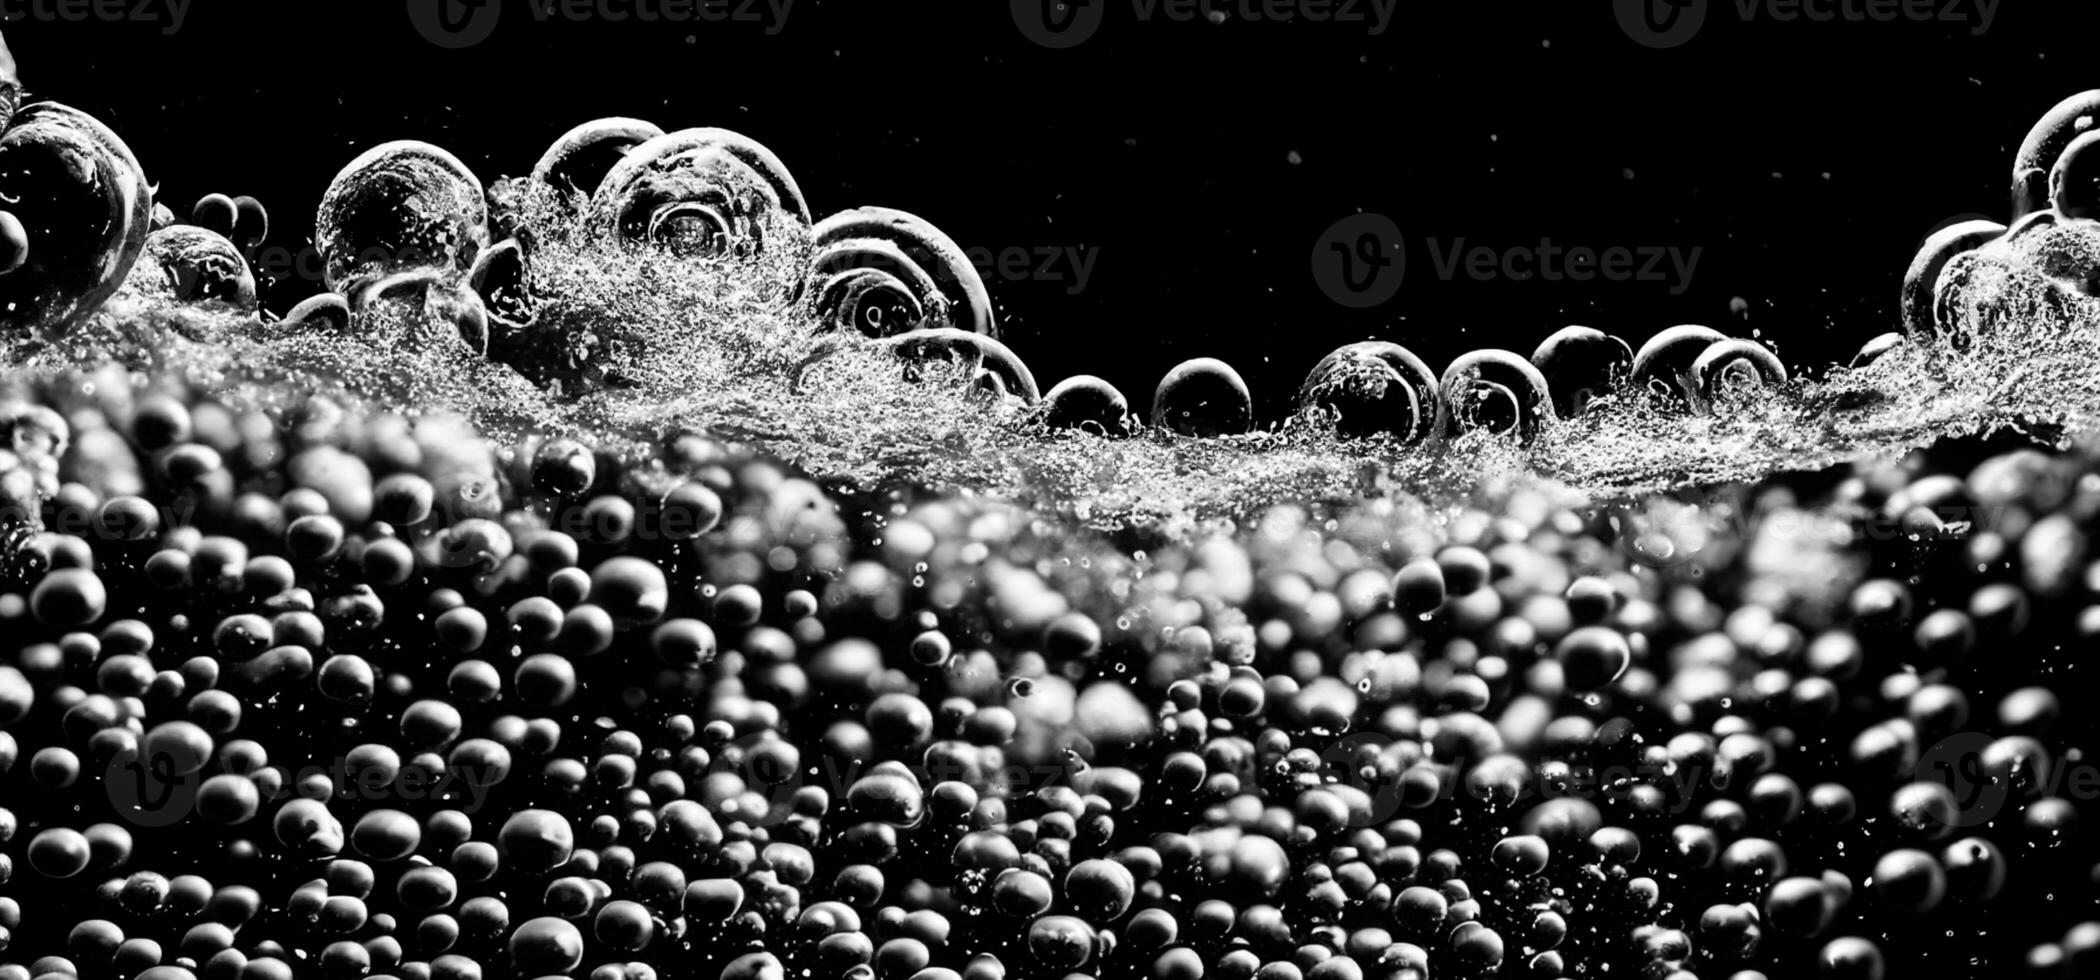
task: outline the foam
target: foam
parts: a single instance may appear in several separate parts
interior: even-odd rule
[[[784,287],[807,245],[789,240],[761,255],[698,262],[557,234],[535,244],[531,289],[540,298],[530,348],[565,352],[546,386],[456,345],[405,340],[442,334],[404,310],[380,311],[353,335],[291,334],[223,309],[180,305],[155,295],[121,294],[85,328],[60,341],[18,346],[8,360],[30,374],[59,374],[112,358],[146,378],[173,374],[221,399],[285,410],[312,393],[416,416],[457,412],[500,440],[537,432],[587,436],[645,458],[669,436],[696,431],[757,446],[840,486],[867,489],[903,484],[1011,500],[1098,530],[1176,534],[1221,522],[1244,522],[1277,502],[1333,503],[1405,495],[1445,512],[1503,497],[1514,486],[1551,486],[1555,492],[1598,504],[1907,452],[1942,439],[2015,428],[2060,444],[2089,432],[2100,415],[2100,336],[2090,304],[2061,301],[2062,282],[2003,264],[1970,269],[1955,311],[1962,351],[1948,337],[1905,340],[1873,364],[1730,396],[1712,416],[1688,417],[1627,391],[1578,419],[1550,423],[1529,446],[1481,433],[1419,446],[1342,439],[1303,418],[1243,437],[1200,440],[1146,434],[1126,441],[1046,431],[1015,403],[988,412],[955,377],[908,384],[891,356],[863,338],[824,334]],[[1325,351],[1305,351],[1308,367]]]

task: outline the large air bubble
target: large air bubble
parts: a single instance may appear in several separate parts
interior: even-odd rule
[[[323,197],[316,220],[315,240],[324,266],[324,280],[329,289],[350,294],[355,281],[418,268],[466,273],[486,241],[487,206],[483,184],[458,158],[442,148],[419,141],[399,141],[376,146],[356,158],[336,176]]]

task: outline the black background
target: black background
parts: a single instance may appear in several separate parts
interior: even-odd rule
[[[1657,51],[1631,41],[1604,0],[1434,5],[1402,1],[1384,35],[1358,24],[1139,21],[1130,0],[1109,0],[1100,32],[1078,48],[1051,51],[1026,39],[1005,1],[799,0],[776,37],[753,23],[536,22],[523,0],[510,0],[491,39],[463,50],[444,50],[417,33],[401,0],[196,1],[172,37],[157,23],[68,22],[35,15],[31,0],[8,0],[0,9],[33,13],[4,27],[31,91],[100,114],[131,144],[178,214],[204,192],[253,193],[273,208],[273,245],[299,247],[327,181],[361,149],[394,138],[425,138],[455,151],[486,179],[522,172],[566,128],[599,115],[640,115],[670,129],[709,124],[746,131],[785,158],[819,215],[864,203],[900,207],[926,216],[967,248],[1098,248],[1088,288],[1072,296],[1069,282],[992,280],[1007,337],[1047,385],[1072,372],[1100,373],[1142,401],[1161,372],[1188,356],[1221,355],[1242,369],[1272,417],[1306,370],[1336,344],[1377,336],[1411,346],[1435,367],[1476,346],[1528,351],[1552,328],[1582,322],[1640,340],[1671,323],[1702,322],[1769,340],[1796,366],[1841,359],[1892,324],[1898,280],[1921,236],[1955,214],[2004,215],[2011,155],[2030,123],[2060,98],[2096,84],[2092,3],[2004,2],[1982,37],[1969,23],[1742,20],[1734,0],[1711,0],[1703,31],[1682,47]],[[1439,281],[1426,241],[1530,247],[1544,235],[1560,245],[1702,248],[1690,289],[1673,296],[1666,282]],[[1328,225],[1360,209],[1390,215],[1406,235],[1410,275],[1396,298],[1370,311],[1338,306],[1314,284],[1310,255]],[[295,282],[268,299],[280,311],[317,286]],[[1736,296],[1749,301],[1747,322],[1729,314]]]

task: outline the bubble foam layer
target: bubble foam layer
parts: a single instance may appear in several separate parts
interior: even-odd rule
[[[902,366],[879,343],[829,332],[779,288],[783,270],[805,260],[806,241],[753,256],[701,261],[596,242],[554,240],[539,244],[528,288],[540,300],[530,334],[497,335],[491,346],[530,350],[521,370],[449,344],[416,342],[439,331],[417,310],[387,306],[361,317],[355,334],[290,329],[133,292],[121,295],[82,331],[10,350],[11,366],[37,377],[110,358],[138,372],[174,372],[214,397],[282,404],[314,392],[408,413],[458,413],[494,435],[573,434],[641,452],[685,431],[743,441],[843,486],[906,485],[975,492],[1057,514],[1100,530],[1182,531],[1212,521],[1241,521],[1278,500],[1319,504],[1403,493],[1436,505],[1459,505],[1512,483],[1543,477],[1597,503],[1744,480],[1867,456],[1897,454],[1944,439],[2015,428],[2050,443],[2078,437],[2100,416],[2100,327],[2090,302],[2065,302],[2061,282],[2021,271],[2032,263],[1964,264],[1948,272],[1954,330],[1905,341],[1872,363],[1724,396],[1712,413],[1691,415],[1624,388],[1575,419],[1551,421],[1529,443],[1482,433],[1416,445],[1338,438],[1328,427],[1302,417],[1249,435],[1189,439],[1155,431],[1124,441],[1049,429],[1012,399],[993,411],[957,377],[904,381]]]

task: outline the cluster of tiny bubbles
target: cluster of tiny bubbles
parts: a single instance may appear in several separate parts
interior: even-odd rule
[[[411,303],[359,301],[323,324],[195,303],[150,267],[80,329],[14,344],[0,407],[0,624],[20,638],[0,666],[0,882],[33,881],[38,902],[0,894],[0,980],[540,976],[1000,980],[1005,977],[1346,980],[1508,975],[1880,979],[1969,967],[2083,977],[2100,957],[2100,858],[2059,775],[2080,765],[2096,723],[2063,703],[2084,678],[2062,647],[2100,639],[2099,497],[2094,303],[2070,273],[2100,265],[2088,211],[2035,220],[1948,260],[1930,290],[1935,321],[1846,368],[1788,379],[1770,351],[1693,326],[1660,332],[1643,350],[1573,327],[1563,359],[1475,351],[1440,378],[1393,344],[1338,350],[1324,406],[1263,427],[1232,368],[1203,358],[1178,367],[1135,432],[1061,430],[985,369],[1003,347],[903,371],[881,339],[823,330],[787,287],[810,260],[802,215],[732,214],[757,248],[714,250],[730,233],[690,200],[658,215],[693,225],[678,255],[591,233],[539,183],[494,185],[529,303],[490,308],[484,353],[444,302],[491,248],[457,162],[414,148],[447,182],[395,217],[446,246],[446,270],[408,269]],[[216,241],[185,230],[152,251],[163,272],[224,257]],[[1335,415],[1406,404],[1405,425],[1337,428]],[[1490,408],[1467,421],[1421,411],[1462,396]],[[873,210],[847,223],[869,232],[918,226]],[[1567,377],[1586,378],[1564,414],[1544,408]],[[1646,380],[1589,374],[1622,353]],[[1986,434],[2009,427],[2049,435],[2043,448]]]
[[[2080,425],[2100,397],[2067,362],[2090,355],[2092,330],[2023,318],[1950,357],[1944,337],[1913,338],[1854,370],[1723,391],[1718,410],[1689,415],[1632,387],[1608,392],[1572,418],[1550,420],[1528,441],[1477,430],[1427,445],[1389,438],[1345,439],[1317,411],[1241,435],[1186,439],[1156,429],[1131,440],[1043,429],[1029,412],[986,412],[967,385],[899,382],[895,366],[876,345],[814,332],[805,311],[784,302],[782,270],[805,257],[789,221],[761,254],[696,261],[578,234],[541,186],[529,183],[513,192],[524,220],[542,229],[527,274],[535,302],[531,347],[552,359],[492,361],[452,345],[397,342],[433,329],[411,322],[428,313],[412,306],[381,306],[360,317],[356,332],[289,330],[144,293],[122,295],[81,331],[62,339],[21,344],[10,352],[24,369],[64,366],[112,355],[141,370],[179,370],[222,390],[269,387],[280,378],[394,407],[458,412],[495,431],[549,427],[644,439],[681,427],[739,437],[817,472],[865,486],[898,481],[972,486],[1071,515],[1099,529],[1152,524],[1180,534],[1212,517],[1244,517],[1254,502],[1277,499],[1351,499],[1400,489],[1437,499],[1460,497],[1487,476],[1542,473],[1597,497],[1614,497],[1746,478],[2046,417]]]
[[[1809,469],[2012,424],[2079,431],[2100,413],[2100,394],[2081,367],[2093,353],[2092,331],[2037,326],[2016,340],[1978,345],[1960,355],[1908,340],[1867,365],[1734,395],[1733,410],[1691,417],[1628,389],[1574,418],[1552,421],[1529,443],[1478,431],[1427,447],[1378,438],[1350,440],[1300,418],[1241,436],[1188,438],[1155,433],[1124,440],[1039,428],[1024,414],[983,412],[964,385],[901,382],[889,358],[871,343],[813,337],[796,314],[695,265],[611,251],[596,243],[577,247],[572,260],[534,262],[532,274],[545,287],[537,311],[542,329],[578,338],[576,370],[621,382],[601,389],[538,385],[511,368],[453,347],[379,343],[421,312],[384,307],[366,318],[375,334],[282,331],[149,296],[122,296],[65,339],[20,344],[9,353],[22,371],[54,370],[112,357],[139,371],[178,371],[224,393],[289,385],[403,409],[457,412],[495,431],[542,427],[587,431],[609,440],[675,430],[712,431],[765,448],[814,471],[869,486],[892,482],[970,486],[1073,516],[1098,530],[1148,524],[1178,535],[1217,517],[1243,518],[1258,500],[1349,499],[1395,492],[1445,500],[1462,497],[1483,478],[1541,473],[1600,500],[1747,479],[1776,470]],[[812,363],[813,348],[836,345]]]
[[[231,314],[223,318],[151,294],[120,297],[97,324],[55,349],[31,343],[13,352],[25,365],[78,363],[91,350],[178,368],[212,383],[239,384],[242,377],[309,377],[385,405],[455,410],[493,429],[552,424],[610,435],[684,426],[742,437],[812,469],[864,484],[901,479],[940,485],[972,485],[1065,511],[1098,528],[1143,523],[1187,526],[1213,516],[1244,516],[1249,502],[1284,497],[1343,500],[1400,485],[1432,496],[1460,494],[1482,473],[1543,472],[1595,494],[1627,494],[1805,465],[2092,403],[2090,390],[2062,397],[2081,373],[2009,366],[2078,355],[2065,339],[2077,333],[2036,326],[2054,345],[1987,345],[1957,360],[1904,344],[1865,367],[1768,391],[1763,385],[1725,392],[1726,410],[1687,416],[1632,389],[1609,394],[1574,418],[1552,421],[1527,444],[1479,431],[1426,447],[1399,440],[1342,439],[1318,411],[1245,435],[1189,440],[1158,432],[1134,440],[1111,440],[1035,428],[1025,414],[987,412],[954,385],[905,386],[882,353],[850,339],[815,338],[805,312],[784,303],[787,273],[808,251],[785,218],[762,253],[695,261],[582,234],[543,184],[513,182],[507,193],[518,223],[538,230],[526,291],[536,296],[532,329],[507,339],[544,355],[538,360],[504,356],[502,334],[491,351],[532,384],[450,346],[398,342],[433,331],[411,322],[426,312],[405,306],[375,309],[351,336],[271,328]],[[1903,383],[1922,371],[1946,388]],[[2031,370],[2056,384],[2019,385]]]

